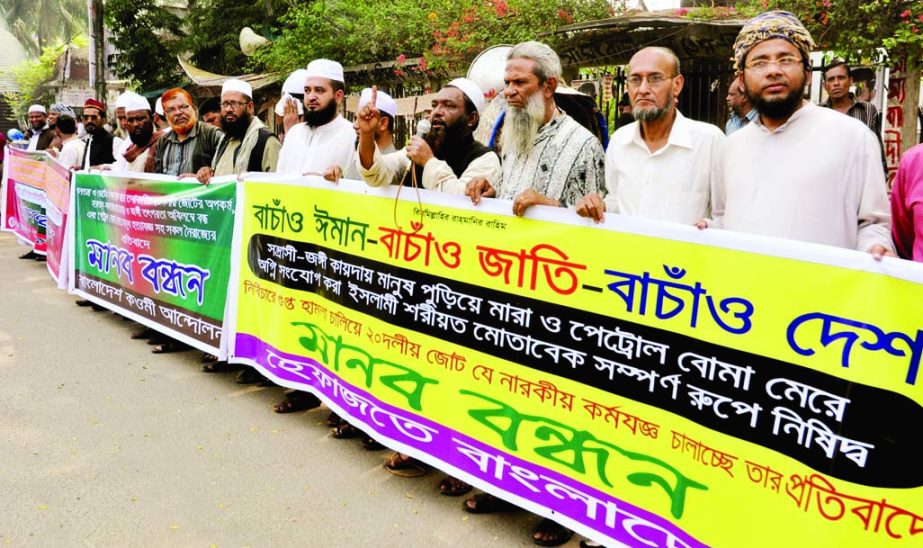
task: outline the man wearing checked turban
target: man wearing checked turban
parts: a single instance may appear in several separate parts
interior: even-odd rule
[[[752,104],[759,112],[758,118],[728,138],[721,152],[716,187],[713,191],[713,218],[699,223],[699,227],[710,226],[870,252],[876,259],[894,254],[890,237],[890,215],[878,139],[858,120],[804,101],[804,92],[811,70],[809,53],[814,44],[809,32],[795,16],[788,12],[774,11],[761,14],[744,25],[734,45],[734,61],[738,80]]]

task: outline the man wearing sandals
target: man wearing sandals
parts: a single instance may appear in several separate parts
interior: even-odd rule
[[[358,170],[364,181],[371,186],[398,184],[410,185],[416,180],[422,188],[463,195],[469,182],[476,179],[498,182],[501,176],[500,160],[492,150],[474,139],[473,134],[478,126],[485,101],[483,92],[475,82],[466,78],[457,78],[441,89],[433,100],[429,119],[432,129],[424,135],[413,137],[405,150],[384,154],[379,150],[374,139],[376,129],[380,124],[381,99],[376,88],[372,88],[369,101],[358,111],[356,124],[359,130],[359,141],[357,159]],[[394,453],[384,466],[392,473],[407,477],[424,475],[426,471],[421,462],[400,453]],[[451,496],[460,496],[473,489],[470,485],[452,477],[446,477],[439,484],[440,493]],[[356,428],[344,422],[335,429],[334,437],[353,437],[358,435]],[[374,441],[365,440],[366,448],[378,448]]]
[[[355,133],[351,123],[340,116],[338,109],[344,99],[345,81],[341,64],[327,59],[317,59],[309,63],[304,74],[304,122],[292,126],[286,133],[277,164],[277,172],[298,175],[321,175],[332,181],[338,180],[344,169],[355,161]],[[319,398],[306,391],[293,390],[288,392],[284,400],[274,406],[274,411],[278,413],[289,413],[312,409],[320,405]]]
[[[466,193],[476,205],[482,197],[496,196],[502,199],[513,199],[513,213],[520,216],[532,205],[573,206],[581,196],[604,189],[604,155],[601,144],[590,132],[558,108],[554,100],[554,93],[561,78],[561,63],[556,53],[547,45],[532,41],[519,44],[508,53],[504,79],[507,85],[503,92],[509,106],[500,139],[503,173],[501,182],[476,179],[468,184]],[[532,532],[532,542],[544,546],[555,546],[568,542],[573,532],[551,520],[542,519]],[[475,514],[501,510],[512,505],[490,495],[480,494],[465,501],[464,509]]]

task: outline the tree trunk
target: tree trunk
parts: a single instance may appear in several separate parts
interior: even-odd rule
[[[88,0],[90,40],[90,71],[91,85],[95,88],[96,98],[102,102],[106,102],[106,74],[104,20],[103,0]]]

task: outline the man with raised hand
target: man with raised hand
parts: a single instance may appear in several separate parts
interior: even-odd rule
[[[479,115],[485,104],[483,93],[476,83],[466,78],[457,78],[441,89],[433,100],[430,117],[431,129],[426,135],[412,137],[406,149],[385,155],[379,151],[374,138],[375,129],[380,125],[380,109],[376,107],[377,89],[372,87],[369,101],[357,114],[357,122],[360,131],[357,163],[363,180],[372,187],[403,183],[409,185],[413,175],[423,188],[464,195],[467,184],[476,178],[498,181],[501,175],[500,160],[494,152],[474,139],[473,134],[479,123]]]
[[[355,148],[355,133],[351,124],[338,113],[344,98],[345,86],[342,66],[337,62],[325,59],[317,59],[308,64],[304,84],[304,122],[294,125],[287,131],[277,165],[277,173],[300,175],[319,175],[333,181],[338,180],[343,170],[354,162]]]

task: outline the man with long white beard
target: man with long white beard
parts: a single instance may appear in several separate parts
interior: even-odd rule
[[[414,136],[405,150],[384,155],[375,147],[374,132],[379,124],[379,114],[375,105],[377,90],[373,88],[370,100],[356,116],[360,131],[358,154],[359,171],[366,183],[373,187],[393,184],[409,184],[415,177],[423,188],[458,194],[463,194],[469,181],[479,177],[497,181],[501,173],[500,161],[495,152],[473,139],[473,132],[478,127],[480,111],[485,105],[483,93],[476,83],[466,78],[457,78],[441,89],[433,100],[430,118],[432,129],[424,136]]]
[[[353,163],[355,154],[355,133],[350,122],[339,115],[339,108],[343,101],[345,90],[343,69],[340,63],[325,59],[317,59],[308,64],[304,85],[304,122],[296,124],[287,131],[276,168],[278,173],[301,175],[320,175],[332,180],[338,179],[342,170]]]
[[[190,94],[181,88],[174,88],[164,93],[161,99],[164,112],[172,130],[159,139],[156,147],[155,172],[175,176],[195,175],[201,167],[210,165],[223,134],[220,130],[210,125],[198,121],[195,106]]]
[[[198,180],[207,185],[211,177],[252,172],[275,172],[281,146],[278,140],[253,113],[254,105],[252,98],[253,93],[251,85],[239,79],[229,79],[223,85],[220,100],[221,117],[220,123],[225,135],[220,144],[210,166],[203,166],[197,173]]]
[[[505,75],[506,87],[503,92],[508,105],[500,140],[503,174],[500,182],[480,179],[470,182],[465,192],[477,204],[482,196],[495,196],[500,199],[513,200],[513,213],[522,216],[531,205],[573,206],[579,198],[591,192],[600,192],[604,187],[604,153],[598,140],[586,129],[556,106],[553,95],[561,78],[561,65],[557,54],[547,45],[533,41],[517,44],[508,54]]]
[[[716,126],[688,119],[675,107],[675,100],[682,91],[684,81],[678,58],[668,48],[650,47],[639,51],[630,59],[627,85],[633,115],[637,121],[618,130],[613,136],[606,154],[606,183],[607,195],[604,201],[597,192],[589,194],[577,202],[576,210],[579,215],[601,221],[605,211],[666,221],[691,224],[710,214],[710,192],[716,174],[718,154],[725,135]]]
[[[125,110],[126,130],[127,137],[120,150],[115,162],[112,167],[112,171],[128,171],[148,173],[154,172],[156,144],[162,136],[163,132],[154,128],[150,103],[142,96],[129,92],[130,94],[123,98],[123,102]]]

